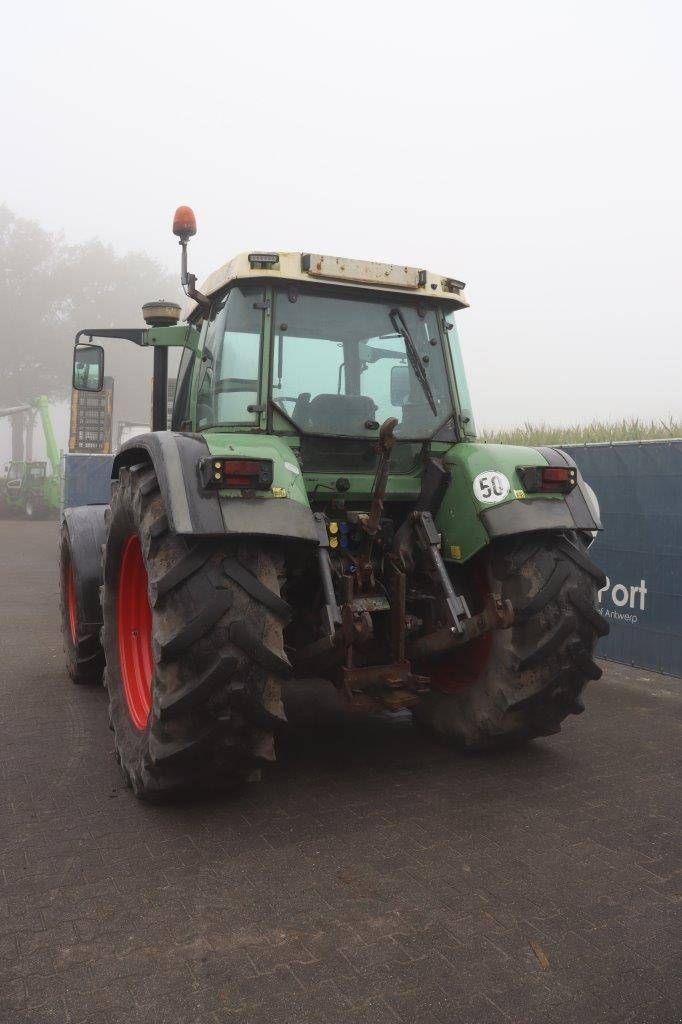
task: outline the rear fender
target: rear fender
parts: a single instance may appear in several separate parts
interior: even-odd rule
[[[578,473],[578,486],[567,495],[526,494],[517,471],[519,466],[576,465],[569,455],[557,449],[474,443],[461,443],[450,449],[445,456],[445,462],[453,477],[438,514],[437,525],[442,534],[444,556],[458,562],[466,561],[495,539],[527,532],[577,530],[591,532],[601,529],[598,505],[592,491]],[[501,474],[506,492],[499,498],[492,494],[489,502],[480,499],[480,489],[474,485],[481,474]]]
[[[162,431],[139,435],[123,445],[114,461],[112,476],[117,479],[121,468],[147,462],[154,465],[171,530],[180,534],[209,535],[276,536],[284,540],[297,540],[318,543],[313,517],[302,484],[296,458],[288,447],[276,438],[251,438],[247,435],[211,434],[209,443],[204,435]],[[198,469],[201,458],[224,455],[254,458],[272,458],[275,470],[273,489],[264,496],[250,497],[205,489],[201,486]],[[279,484],[287,477],[298,476],[296,485],[288,488]]]

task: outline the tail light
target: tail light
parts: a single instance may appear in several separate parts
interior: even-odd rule
[[[532,466],[528,467],[517,467],[517,471],[526,492],[531,493],[543,492],[568,493],[577,486],[577,468],[569,466]]]
[[[199,474],[203,488],[219,489],[268,490],[272,487],[274,473],[272,460],[261,460],[245,458],[228,458],[214,457],[201,460],[199,464]]]

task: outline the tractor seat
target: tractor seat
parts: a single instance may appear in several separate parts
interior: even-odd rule
[[[311,431],[335,434],[357,434],[367,421],[374,420],[377,406],[370,396],[351,396],[335,394],[319,394],[311,400],[306,410],[308,422],[307,429]]]

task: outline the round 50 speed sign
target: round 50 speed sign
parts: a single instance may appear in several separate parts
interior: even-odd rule
[[[501,501],[508,496],[510,489],[510,483],[507,477],[502,473],[496,470],[489,470],[478,474],[473,482],[473,491],[476,498],[479,502],[490,504],[496,503]]]

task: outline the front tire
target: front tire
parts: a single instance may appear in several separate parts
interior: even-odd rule
[[[248,779],[264,760],[274,760],[273,725],[284,716],[281,698],[281,678],[290,668],[283,651],[282,630],[289,608],[279,595],[282,559],[263,542],[183,537],[170,531],[153,466],[146,464],[121,471],[119,480],[114,482],[104,554],[103,632],[106,661],[105,677],[117,758],[125,780],[139,798],[158,800],[202,790],[231,789]]]
[[[610,631],[607,622],[598,610],[597,591],[606,579],[586,554],[578,535],[532,534],[496,542],[483,556],[483,569],[488,591],[501,600],[510,599],[517,615],[511,629],[498,630],[477,643],[484,648],[484,656],[473,677],[462,677],[458,663],[467,648],[449,655],[432,668],[434,689],[421,700],[414,712],[415,721],[471,750],[484,750],[558,733],[565,717],[585,711],[581,696],[588,681],[600,679],[602,672],[593,659],[596,640]]]
[[[68,673],[72,681],[78,685],[101,685],[104,666],[104,655],[101,644],[99,626],[86,623],[78,598],[78,590],[76,582],[76,572],[68,527],[64,521],[61,528],[60,539],[60,611],[63,645]]]

